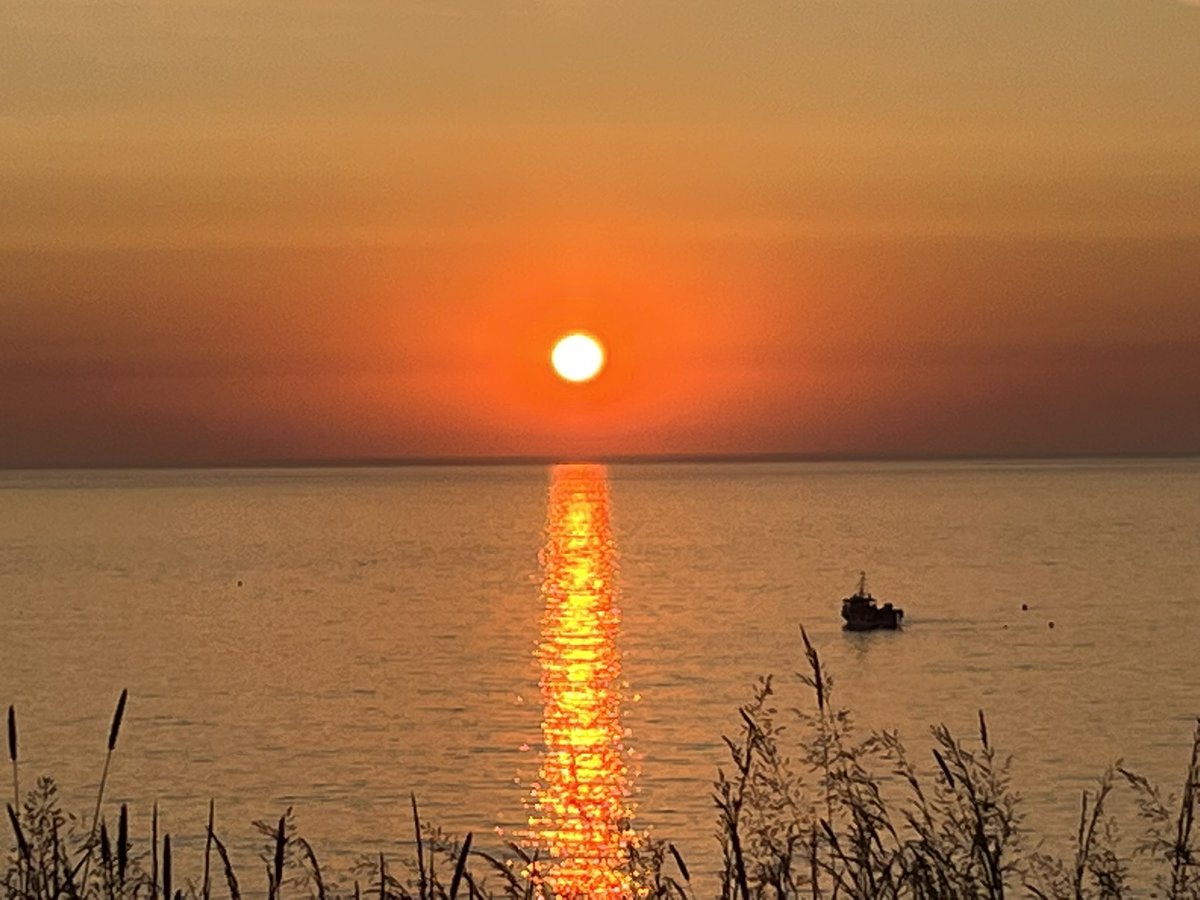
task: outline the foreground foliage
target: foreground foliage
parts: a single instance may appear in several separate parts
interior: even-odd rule
[[[981,711],[976,735],[960,740],[943,725],[932,728],[933,747],[927,773],[918,771],[895,732],[856,733],[850,712],[832,705],[832,684],[813,645],[802,631],[807,670],[798,677],[813,697],[807,708],[778,709],[772,678],[761,678],[749,703],[739,710],[739,730],[725,739],[730,763],[718,771],[713,793],[722,865],[716,891],[721,900],[804,897],[813,900],[968,900],[1026,896],[1054,900],[1110,900],[1148,896],[1180,900],[1200,900],[1200,853],[1194,829],[1200,786],[1200,724],[1196,731],[1182,792],[1166,797],[1146,779],[1115,764],[1083,795],[1073,853],[1066,859],[1042,852],[1021,824],[1020,801],[1010,784],[1008,759],[996,752]],[[157,806],[151,816],[151,834],[140,844],[129,835],[127,808],[122,804],[112,824],[104,814],[104,788],[127,700],[123,691],[113,718],[94,812],[85,818],[64,815],[53,780],[42,777],[22,799],[19,787],[16,718],[9,707],[8,746],[13,774],[13,802],[6,805],[12,841],[0,882],[5,897],[23,900],[166,900],[221,897],[239,900],[245,889],[216,830],[210,803],[202,872],[182,882],[174,872],[170,834],[159,834]],[[423,823],[414,797],[412,857],[363,859],[342,886],[328,880],[311,845],[297,833],[290,808],[275,822],[254,822],[264,839],[261,869],[249,894],[275,900],[288,897],[369,897],[384,900],[446,900],[450,898],[555,898],[554,891],[539,877],[538,853],[513,843],[500,856],[474,847],[471,833],[459,840]],[[687,865],[672,845],[647,839],[631,851],[627,865],[643,898],[697,898]],[[1129,790],[1136,806],[1138,839],[1126,846],[1109,804],[1117,789]],[[1130,871],[1133,860],[1140,861],[1136,885]]]

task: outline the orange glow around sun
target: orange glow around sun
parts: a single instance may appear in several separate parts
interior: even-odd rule
[[[564,336],[557,341],[551,352],[551,364],[561,378],[571,382],[584,382],[589,381],[597,376],[605,364],[605,351],[602,344],[593,335],[582,332],[575,332]]]
[[[544,566],[542,635],[537,654],[541,669],[544,751],[530,824],[529,841],[545,855],[546,863],[536,865],[535,877],[557,898],[631,898],[636,894],[628,853],[636,838],[631,826],[631,778],[627,764],[621,710],[620,658],[615,642],[621,619],[615,601],[616,552],[609,528],[607,484],[603,466],[556,466],[549,497],[548,542],[541,557]]]

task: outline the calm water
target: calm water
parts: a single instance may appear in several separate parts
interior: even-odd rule
[[[18,708],[24,784],[42,772],[55,774],[69,803],[83,811],[100,772],[111,709],[123,686],[132,695],[110,781],[112,799],[132,803],[135,828],[146,830],[152,801],[184,852],[200,838],[209,796],[216,800],[219,830],[243,856],[259,843],[249,823],[294,804],[300,829],[335,868],[357,850],[397,852],[410,833],[408,792],[447,830],[471,830],[493,846],[524,823],[542,740],[538,650],[543,609],[539,552],[546,540],[548,470],[530,467],[0,473],[0,702]],[[627,736],[638,770],[636,823],[670,839],[701,865],[715,853],[709,786],[756,675],[775,672],[785,697],[806,703],[792,675],[802,664],[797,625],[804,623],[836,678],[835,692],[866,727],[897,727],[918,756],[934,721],[973,734],[977,708],[987,710],[994,741],[1015,755],[1014,775],[1031,823],[1052,834],[1070,834],[1080,792],[1114,758],[1172,786],[1182,774],[1200,695],[1195,659],[1200,630],[1200,460],[1013,463],[614,466],[608,470],[609,514],[619,562],[620,650]],[[875,594],[906,607],[906,629],[900,634],[843,635],[836,601],[854,587],[859,569],[867,569]]]

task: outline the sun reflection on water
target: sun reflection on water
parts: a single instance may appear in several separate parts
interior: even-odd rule
[[[538,653],[541,671],[543,754],[530,823],[529,840],[545,861],[534,874],[557,898],[632,897],[635,892],[628,859],[635,837],[632,827],[631,781],[621,711],[620,657],[615,643],[620,621],[615,582],[618,555],[610,531],[606,471],[598,465],[567,465],[554,467],[549,496],[547,542],[542,553],[544,611]]]

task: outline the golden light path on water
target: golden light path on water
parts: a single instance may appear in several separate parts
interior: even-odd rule
[[[636,891],[628,862],[635,837],[631,825],[631,776],[623,740],[625,732],[621,712],[620,657],[615,643],[620,623],[615,584],[617,554],[610,530],[606,469],[596,465],[566,465],[554,467],[549,495],[547,542],[542,553],[544,610],[538,654],[543,705],[543,752],[528,838],[544,860],[536,877],[556,898],[633,897]]]

